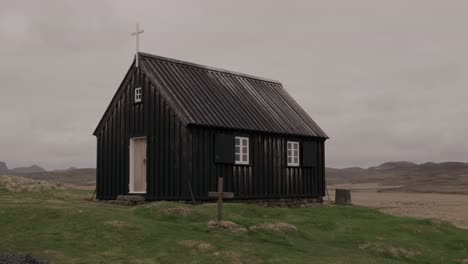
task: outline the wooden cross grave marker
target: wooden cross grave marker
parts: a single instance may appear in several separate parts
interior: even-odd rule
[[[218,191],[216,192],[209,192],[208,195],[210,197],[216,197],[218,198],[217,203],[217,210],[218,208],[217,215],[217,221],[219,222],[223,220],[223,198],[234,198],[234,193],[230,192],[223,192],[223,179],[224,178],[220,177],[218,179]]]

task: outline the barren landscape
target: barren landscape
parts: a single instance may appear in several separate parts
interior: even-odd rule
[[[449,222],[459,227],[468,229],[468,164],[455,162],[414,164],[409,162],[388,162],[375,167],[367,168],[327,169],[327,178],[328,186],[332,201],[334,197],[334,190],[338,188],[351,190],[353,204],[374,208],[392,215],[431,219]]]
[[[389,186],[384,186],[374,183],[366,183],[358,184],[342,184],[330,185],[329,188],[331,199],[334,200],[334,191],[336,188],[345,189],[350,189],[352,193],[352,203],[356,205],[364,206],[378,210],[391,215],[411,217],[449,222],[458,227],[468,229],[468,195],[439,193],[424,193],[393,191],[386,191]]]

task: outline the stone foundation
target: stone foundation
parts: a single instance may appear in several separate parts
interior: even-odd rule
[[[254,204],[259,206],[268,207],[277,207],[299,208],[312,207],[320,205],[323,203],[323,198],[319,197],[315,198],[288,198],[266,199],[254,199],[242,200],[228,199],[222,200],[226,203],[237,203]],[[119,195],[116,200],[104,201],[111,204],[126,205],[130,206],[148,202],[143,196],[135,195]],[[192,204],[192,202],[188,201],[180,200],[179,203]],[[197,201],[197,204],[201,204],[206,203],[206,201]],[[209,202],[216,202],[216,200],[213,200]]]
[[[117,199],[115,200],[111,200],[107,201],[107,203],[114,204],[131,206],[134,205],[141,204],[146,202],[144,197],[139,195],[118,195]]]
[[[316,198],[290,198],[268,199],[264,199],[242,200],[224,200],[227,202],[234,202],[250,204],[255,204],[260,206],[269,207],[281,207],[298,208],[313,207],[319,205],[323,203],[323,198],[320,197]]]

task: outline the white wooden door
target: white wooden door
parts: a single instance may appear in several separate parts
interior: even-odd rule
[[[130,193],[146,193],[146,159],[147,161],[146,152],[147,147],[146,142],[146,138],[135,138],[131,140],[130,146],[131,150],[130,161]]]

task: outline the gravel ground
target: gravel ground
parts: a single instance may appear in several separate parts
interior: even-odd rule
[[[385,188],[390,188],[393,186],[382,186],[376,183],[367,183],[363,184],[346,184],[332,185],[328,186],[330,193],[331,199],[334,200],[334,188],[350,189],[352,202],[354,204],[377,209],[385,213],[398,216],[404,216],[428,219],[434,219],[449,222],[460,228],[468,229],[468,195],[456,194],[420,193],[392,191],[386,191]]]
[[[47,261],[43,261],[36,259],[29,255],[9,254],[0,254],[0,264],[48,264],[48,262]]]

